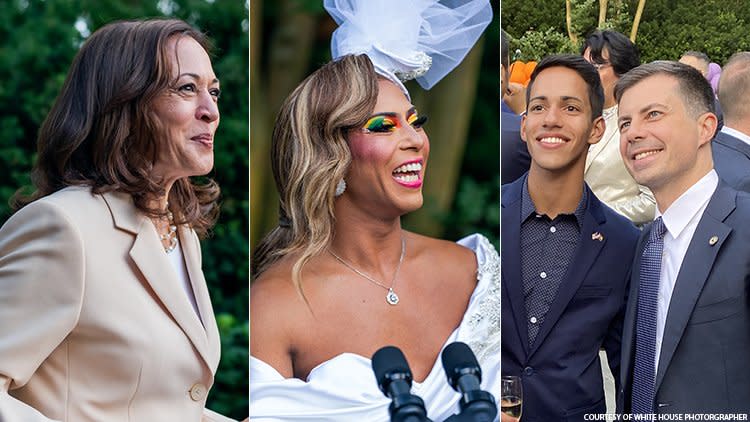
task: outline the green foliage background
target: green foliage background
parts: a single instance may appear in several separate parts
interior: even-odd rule
[[[500,245],[499,235],[500,231],[500,169],[499,165],[500,151],[500,133],[499,120],[500,112],[499,45],[500,35],[498,2],[491,1],[494,17],[484,34],[484,46],[476,98],[457,189],[450,214],[436,216],[444,221],[445,232],[443,237],[447,239],[458,239],[468,234],[478,232],[488,237],[499,251]]]
[[[733,52],[750,50],[750,36],[746,29],[750,19],[750,8],[745,0],[701,0],[691,1],[669,0],[646,0],[645,6],[636,39],[644,63],[659,59],[676,60],[687,50],[703,51],[715,62],[723,65]],[[521,49],[520,60],[538,60],[545,55],[560,52],[579,52],[579,46],[575,46],[568,40],[565,22],[565,0],[502,0],[502,26],[514,39],[511,46],[513,50]],[[629,36],[638,2],[634,0],[609,0],[608,21],[604,26],[624,33]],[[598,15],[598,0],[573,0],[573,29],[579,36],[579,40],[596,27]]]
[[[418,231],[409,217],[434,219],[440,223],[441,233],[422,233],[446,239],[457,240],[472,233],[482,233],[499,249],[499,209],[500,197],[499,144],[500,132],[498,116],[500,111],[499,100],[500,83],[499,78],[499,21],[500,5],[498,0],[490,0],[493,11],[493,19],[482,37],[483,46],[478,86],[469,128],[469,132],[460,169],[460,174],[451,206],[449,211],[438,210],[426,199],[423,209],[403,220],[405,228]],[[330,35],[336,24],[331,20],[315,31],[309,67],[304,74],[308,75],[330,60]],[[261,43],[269,44],[280,14],[285,13],[277,1],[267,0],[263,2],[262,16],[263,26]],[[315,17],[326,16],[322,0],[292,0],[296,7]],[[259,60],[263,69],[270,53],[267,48],[263,48]],[[406,86],[413,93],[422,89],[413,81],[409,81]],[[430,120],[425,127],[430,134]],[[431,148],[441,148],[434,141]],[[265,227],[267,232],[272,227]]]
[[[115,20],[165,16],[181,18],[207,33],[215,45],[213,64],[222,86],[222,96],[220,101],[221,123],[216,138],[215,169],[212,175],[222,187],[221,217],[212,237],[203,242],[203,267],[210,290],[222,340],[222,358],[208,404],[210,408],[234,418],[243,419],[248,415],[248,236],[248,24],[248,3],[240,0],[156,0],[146,1],[118,0],[1,0],[0,27],[0,131],[0,225],[11,215],[8,200],[19,187],[30,187],[29,174],[35,158],[35,142],[38,129],[59,91],[74,55],[85,37],[104,24]]]

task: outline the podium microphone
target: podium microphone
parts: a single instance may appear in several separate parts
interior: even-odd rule
[[[456,420],[478,422],[493,421],[497,414],[497,407],[494,397],[488,392],[481,390],[481,369],[474,354],[464,342],[455,342],[448,345],[443,351],[441,357],[444,369],[450,385],[462,395],[459,404],[461,411]]]
[[[392,401],[389,407],[389,412],[392,422],[430,422],[426,415],[426,410],[423,400],[419,397],[410,393],[412,381],[412,374],[405,358],[401,350],[393,346],[387,346],[378,350],[372,357],[372,367],[380,389]]]

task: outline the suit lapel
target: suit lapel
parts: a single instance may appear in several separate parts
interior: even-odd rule
[[[501,270],[503,280],[504,292],[508,295],[517,333],[525,354],[529,353],[528,334],[526,320],[525,302],[523,292],[521,273],[520,238],[521,199],[524,177],[507,186],[507,190],[502,196],[502,226],[501,255],[502,259]]]
[[[728,188],[728,186],[721,183],[710,201],[695,231],[678,274],[666,319],[656,379],[656,390],[657,392],[680,340],[721,247],[731,231],[731,227],[723,223],[724,219],[733,211],[735,206],[736,192]],[[714,236],[718,236],[718,242],[713,245],[709,244],[709,239]]]
[[[219,335],[211,301],[204,275],[201,267],[202,263],[201,260],[200,245],[197,240],[195,234],[187,227],[181,226],[179,230],[181,243],[185,257],[187,270],[196,299],[200,316],[208,341],[209,362],[212,369],[215,371],[219,361],[220,355],[220,344]]]
[[[534,353],[544,341],[582,283],[591,267],[607,241],[608,234],[602,226],[606,221],[604,215],[599,207],[599,202],[595,200],[592,192],[588,190],[588,204],[586,204],[586,211],[581,228],[580,238],[576,250],[563,278],[556,296],[547,313],[531,348],[530,354]],[[591,235],[598,232],[602,236],[595,238]]]
[[[129,195],[121,193],[104,193],[103,197],[107,203],[113,218],[114,223],[117,228],[130,232],[135,236],[129,255],[142,276],[142,280],[148,285],[169,314],[186,335],[210,369],[217,365],[209,352],[207,335],[199,319],[191,305],[183,289],[176,273],[164,251],[157,233],[152,224],[135,208]],[[180,246],[184,248],[184,242]]]

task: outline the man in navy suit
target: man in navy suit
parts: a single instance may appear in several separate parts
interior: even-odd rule
[[[526,145],[522,140],[520,134],[520,129],[521,117],[517,114],[503,101],[501,101],[501,183],[505,184],[514,181],[528,171],[530,163],[530,157]],[[509,81],[509,43],[507,35],[505,31],[501,31],[501,91],[504,95],[508,87]]]
[[[589,145],[597,142],[605,131],[602,115],[603,93],[597,70],[580,56],[549,56],[540,62],[532,74],[527,93],[527,112],[522,121],[522,135],[531,155],[531,164],[527,175],[502,188],[502,235],[501,240],[502,270],[502,374],[521,376],[524,391],[523,422],[583,421],[586,414],[605,413],[605,399],[599,355],[600,348],[605,347],[613,373],[618,374],[621,328],[627,293],[628,274],[639,231],[629,221],[600,202],[584,182],[584,168]]]
[[[744,191],[750,191],[750,52],[740,52],[733,55],[725,66],[720,79],[718,91],[719,101],[724,111],[724,125],[716,135],[711,147],[715,169],[720,178],[736,189]]]
[[[626,74],[616,85],[615,94],[619,104],[620,148],[626,166],[637,182],[651,188],[657,203],[657,219],[643,232],[636,254],[622,339],[621,388],[618,397],[618,408],[628,413],[647,414],[750,413],[750,286],[750,195],[736,190],[721,181],[713,167],[711,142],[717,123],[713,108],[713,94],[709,84],[698,71],[682,63],[659,61],[640,66]]]

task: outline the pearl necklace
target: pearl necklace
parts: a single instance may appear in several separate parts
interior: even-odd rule
[[[178,241],[176,231],[176,225],[174,224],[174,220],[173,213],[169,209],[169,203],[167,203],[167,232],[163,234],[160,233],[159,236],[163,247],[166,253],[171,253],[176,249]],[[164,246],[164,242],[167,242],[167,246]],[[158,220],[161,221],[161,218]]]
[[[344,265],[359,275],[374,284],[387,290],[386,298],[386,302],[391,305],[397,305],[399,301],[399,296],[395,293],[394,288],[397,277],[405,255],[405,240],[402,235],[401,240],[401,252],[398,264],[394,272],[393,278],[390,287],[387,286],[361,271],[359,270],[337,255],[330,249],[327,249],[331,255]]]

